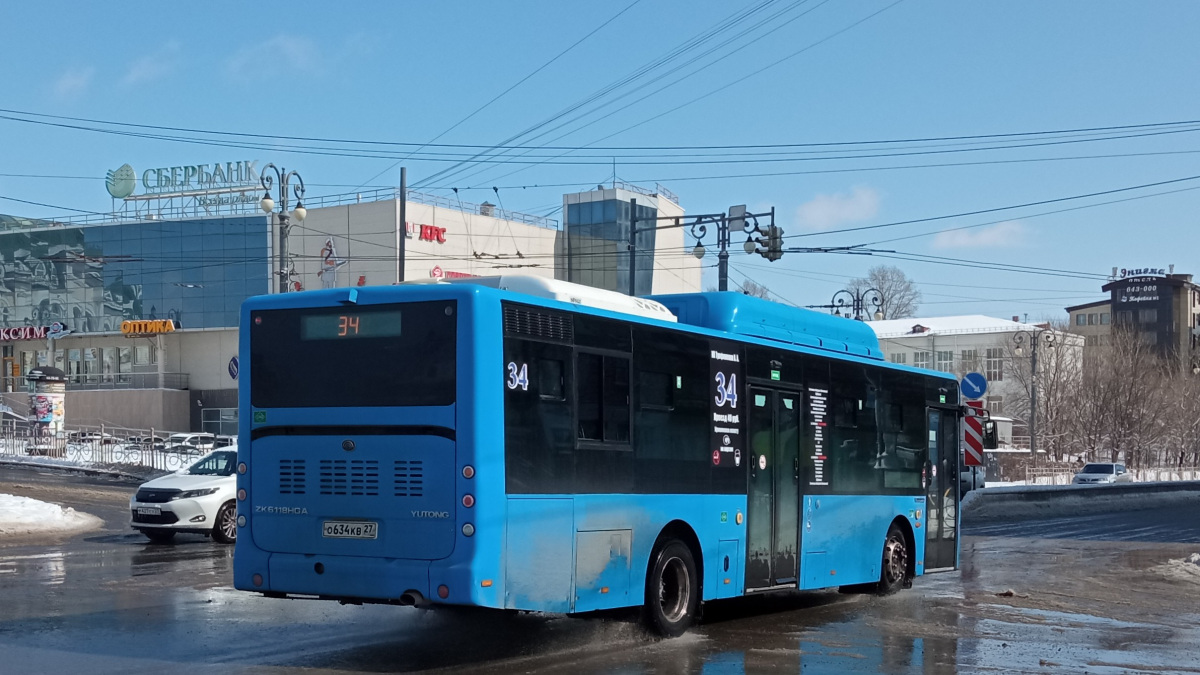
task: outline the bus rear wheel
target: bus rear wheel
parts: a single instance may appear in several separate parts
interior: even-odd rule
[[[684,543],[676,539],[669,539],[660,543],[651,557],[652,563],[647,578],[644,611],[645,622],[651,630],[666,637],[676,637],[682,635],[693,623],[698,613],[700,599],[699,578],[691,551]]]
[[[908,582],[909,568],[909,548],[903,531],[894,523],[888,530],[883,549],[880,580],[877,585],[876,591],[877,595],[890,595],[901,589]]]

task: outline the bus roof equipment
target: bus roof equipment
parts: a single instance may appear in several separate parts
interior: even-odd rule
[[[587,307],[672,322],[678,319],[661,303],[648,298],[631,297],[624,294],[574,283],[526,274],[510,274],[490,277],[470,277],[446,279],[447,283],[471,283]]]
[[[736,334],[740,334],[879,360],[884,358],[876,335],[872,329],[863,322],[832,316],[806,309],[791,307],[738,293],[700,293],[653,296],[683,323]]]

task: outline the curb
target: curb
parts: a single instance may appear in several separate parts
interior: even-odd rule
[[[961,507],[964,521],[978,522],[982,521],[1013,520],[1058,516],[1063,517],[1121,512],[1172,506],[1200,506],[1200,481],[1181,481],[1093,486],[1020,486],[986,489],[971,492]]]
[[[117,469],[59,464],[34,461],[16,461],[0,456],[0,466],[26,467],[82,473],[86,474],[142,481],[150,480],[147,476],[141,476]]]

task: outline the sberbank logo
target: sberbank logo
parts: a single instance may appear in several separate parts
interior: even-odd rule
[[[106,175],[106,186],[107,190],[112,197],[118,199],[123,199],[131,195],[136,188],[137,181],[134,169],[127,163],[117,169],[108,171]]]

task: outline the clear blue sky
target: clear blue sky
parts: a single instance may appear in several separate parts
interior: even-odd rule
[[[979,2],[902,0],[778,0],[694,51],[599,100],[625,99],[531,143],[542,143],[632,102],[626,109],[555,141],[554,145],[651,146],[824,143],[1031,132],[1200,120],[1199,2]],[[6,45],[0,58],[1,108],[105,120],[265,134],[426,143],[593,31],[633,1],[609,3],[546,2],[329,3],[6,3],[0,10]],[[1200,185],[1200,180],[1041,207],[842,234],[820,234],[831,229],[888,223],[1054,199],[1200,175],[1200,124],[1178,133],[1037,147],[845,160],[658,165],[633,162],[689,159],[658,152],[616,151],[620,179],[670,187],[690,214],[720,211],[735,203],[777,210],[779,221],[795,246],[848,246],[997,220],[993,225],[876,245],[894,251],[1106,275],[1113,266],[1168,266],[1198,274],[1196,220],[1200,189],[1033,218],[1043,211]],[[92,133],[0,120],[0,173],[83,177],[87,179],[0,176],[0,195],[74,209],[108,210],[104,172],[127,162],[138,168],[258,158],[300,170],[314,195],[399,182],[394,159],[325,156],[211,146]],[[485,145],[497,143],[596,92],[761,0],[733,2],[643,0],[438,142]],[[879,263],[897,264],[922,286],[924,315],[983,313],[998,316],[1063,317],[1062,307],[1100,298],[1100,281],[841,255],[789,254],[774,264],[738,251],[733,256],[735,282],[750,276],[797,305],[823,303],[848,279]],[[494,200],[490,187],[498,184],[503,207],[540,214],[560,206],[564,188],[521,188],[527,185],[600,182],[612,178],[612,165],[490,165],[421,184],[447,163],[406,159],[411,183],[443,195],[456,186],[469,201]],[[0,201],[0,213],[33,216],[65,215],[64,209]],[[721,92],[652,120],[645,120],[728,85]],[[780,15],[738,41],[737,34],[779,11]],[[727,177],[817,170],[806,175]],[[710,66],[704,65],[744,44],[745,48]],[[716,159],[746,159],[743,150]]]

